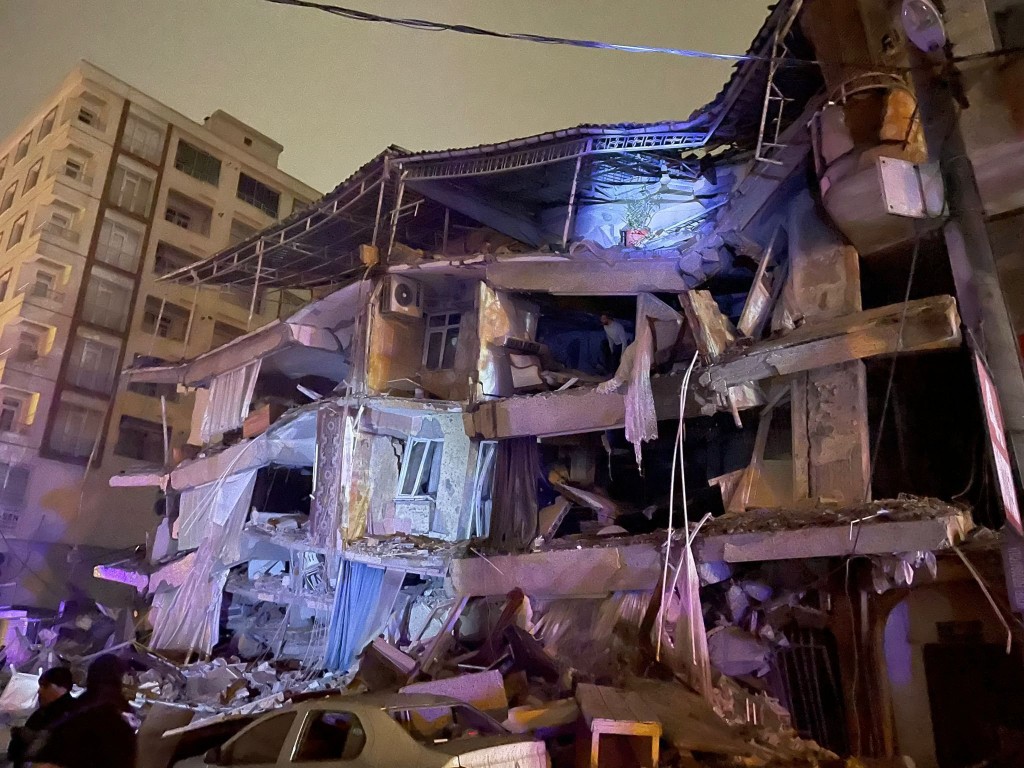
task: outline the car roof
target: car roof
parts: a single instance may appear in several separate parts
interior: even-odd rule
[[[371,709],[394,710],[421,708],[435,708],[457,706],[470,706],[456,699],[439,695],[423,693],[395,693],[375,693],[348,695],[343,694],[307,701],[296,706],[296,708],[311,709],[327,709],[339,706]]]

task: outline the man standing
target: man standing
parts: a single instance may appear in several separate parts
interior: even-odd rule
[[[126,667],[116,656],[105,654],[94,660],[88,670],[85,692],[69,715],[53,726],[45,742],[35,757],[34,768],[134,768],[136,753],[136,736],[134,730],[123,718],[130,708],[122,690],[122,680]]]
[[[8,750],[8,758],[15,768],[20,768],[30,759],[33,743],[43,735],[49,728],[62,719],[74,708],[76,701],[71,695],[73,684],[71,671],[65,667],[54,667],[43,672],[38,681],[38,695],[39,707],[28,719],[24,727],[12,729],[11,738]]]
[[[629,341],[629,335],[621,323],[606,313],[600,315],[600,321],[606,334],[610,353],[609,360],[609,373],[615,374],[620,364],[623,352]]]

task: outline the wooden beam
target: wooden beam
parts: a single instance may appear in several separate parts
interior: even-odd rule
[[[896,352],[917,352],[958,347],[961,341],[959,316],[955,300],[950,296],[938,296],[913,301],[850,314],[834,319],[806,324],[778,338],[757,343],[741,351],[735,350],[731,357],[701,373],[700,382],[720,392],[733,385]]]
[[[680,271],[678,259],[656,259],[640,261],[626,261],[609,264],[597,262],[582,262],[571,259],[552,259],[545,260],[500,260],[486,265],[486,279],[493,288],[501,290],[548,293],[555,295],[581,295],[594,296],[633,295],[643,292],[680,292],[692,287]]]

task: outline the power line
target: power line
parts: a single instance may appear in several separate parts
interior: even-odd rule
[[[728,54],[689,49],[641,45],[628,45],[598,41],[523,33],[506,33],[463,24],[454,24],[418,19],[391,17],[339,6],[305,0],[263,0],[269,3],[317,10],[350,20],[388,24],[421,31],[450,32],[508,40],[513,40],[552,45],[563,45],[582,48],[610,50],[624,52],[665,54],[681,57],[733,62],[750,61],[771,61],[774,57],[751,54]],[[788,64],[819,66],[817,61],[786,57],[778,60]]]

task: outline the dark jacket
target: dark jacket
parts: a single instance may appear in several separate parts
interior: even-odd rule
[[[87,690],[79,705],[64,718],[53,726],[45,742],[36,754],[34,760],[38,763],[48,763],[65,768],[134,768],[136,748],[135,732],[122,716],[126,708],[124,699],[117,695],[89,695]]]
[[[68,715],[79,703],[68,693],[49,704],[38,708],[27,720],[24,727],[12,729],[10,743],[8,749],[8,759],[17,768],[26,763],[30,756],[30,749],[36,740],[44,737],[44,733]]]

